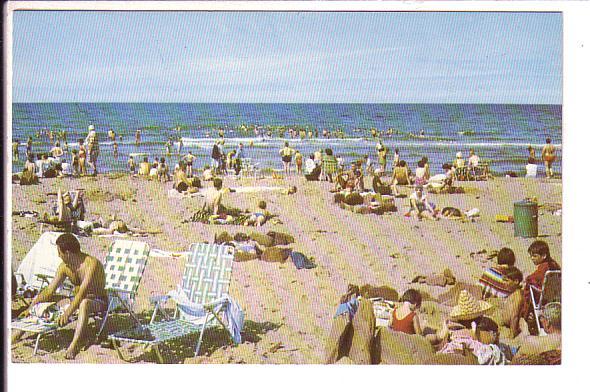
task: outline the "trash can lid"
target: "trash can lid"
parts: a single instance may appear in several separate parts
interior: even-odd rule
[[[523,206],[536,206],[537,204],[537,203],[530,200],[525,200],[527,199],[519,201],[514,202],[514,205]]]

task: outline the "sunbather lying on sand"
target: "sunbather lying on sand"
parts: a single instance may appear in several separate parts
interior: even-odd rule
[[[63,326],[69,323],[72,316],[78,310],[78,319],[73,338],[65,354],[66,359],[74,359],[81,347],[83,338],[87,331],[88,319],[91,314],[107,310],[108,298],[105,289],[105,274],[102,264],[95,258],[80,251],[80,245],[75,236],[68,232],[59,236],[56,241],[58,254],[62,261],[59,265],[55,279],[35,297],[28,309],[21,313],[20,317],[28,316],[31,308],[40,303],[58,301],[62,299],[55,293],[67,277],[76,287],[76,295],[64,312],[57,321],[58,326]],[[16,343],[23,336],[24,330],[13,334],[12,343]]]
[[[111,235],[116,233],[114,232],[121,233],[147,234],[147,231],[127,225],[123,220],[119,219],[114,215],[111,215],[108,220],[104,220],[100,219],[99,223],[99,227],[92,227],[92,233],[96,235]]]
[[[261,200],[258,204],[258,209],[250,215],[248,220],[245,225],[257,226],[257,227],[261,226],[266,222],[270,215],[270,214],[266,209],[267,206],[265,201]]]

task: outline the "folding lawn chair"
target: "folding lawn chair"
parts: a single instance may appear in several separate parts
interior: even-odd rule
[[[239,343],[241,338],[239,334],[243,320],[243,314],[237,305],[228,296],[234,257],[234,248],[226,245],[200,243],[191,245],[189,258],[186,263],[182,280],[182,286],[166,295],[152,298],[155,308],[149,324],[113,334],[109,336],[122,360],[127,360],[119,348],[119,342],[142,344],[147,349],[153,347],[159,362],[164,362],[158,345],[200,332],[194,355],[198,355],[203,338],[204,332],[207,328],[220,325],[231,335],[235,342]],[[161,306],[169,299],[173,299],[176,304],[174,316],[170,317]],[[158,311],[164,319],[156,322]],[[226,322],[219,316],[225,311]],[[233,306],[233,311],[229,308]]]
[[[105,260],[105,287],[110,300],[106,312],[96,313],[90,317],[102,319],[97,336],[100,337],[105,326],[109,315],[120,306],[124,307],[130,314],[136,323],[141,324],[131,309],[131,303],[134,299],[147,262],[150,247],[147,243],[138,241],[118,240],[110,245],[109,252]],[[44,335],[50,335],[60,330],[56,323],[44,323],[31,317],[11,322],[11,329],[33,333],[36,337],[33,355],[37,354],[40,338]]]
[[[551,302],[557,302],[561,303],[561,270],[552,270],[546,272],[542,286],[540,290],[530,284],[530,293],[536,325],[540,336],[546,336],[545,332],[541,327],[539,317],[543,306]],[[536,301],[536,296],[540,299]]]

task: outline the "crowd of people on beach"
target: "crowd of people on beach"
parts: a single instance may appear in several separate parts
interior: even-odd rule
[[[413,288],[406,290],[400,298],[392,298],[385,325],[377,333],[375,305],[396,290],[386,287],[379,287],[380,298],[371,299],[370,291],[365,288],[366,293],[362,293],[357,285],[349,285],[347,293],[342,297],[333,319],[330,335],[325,348],[325,363],[339,363],[344,356],[357,365],[375,363],[375,357],[382,363],[394,363],[399,354],[395,350],[403,350],[404,335],[415,335],[423,339],[423,345],[432,348],[424,350],[422,358],[415,358],[423,364],[453,364],[496,365],[519,364],[559,364],[561,359],[561,302],[543,303],[539,313],[535,315],[531,296],[535,296],[535,303],[539,303],[546,273],[550,271],[560,271],[560,267],[551,256],[547,243],[537,239],[527,248],[532,264],[536,267],[535,271],[524,278],[522,272],[514,266],[515,260],[514,252],[508,248],[501,249],[497,255],[497,264],[487,269],[479,280],[480,290],[460,290],[454,305],[437,330],[425,324],[420,310],[423,300],[423,292]],[[509,327],[511,339],[521,334],[520,319],[525,321],[528,333],[519,343],[507,344],[500,338],[500,327]],[[496,312],[494,316],[489,314],[494,307],[491,303],[492,298],[496,299]]]
[[[526,277],[515,266],[514,251],[505,247],[497,254],[497,264],[487,269],[479,280],[482,292],[461,291],[456,304],[438,330],[425,328],[420,317],[422,294],[418,289],[407,289],[392,309],[387,327],[381,334],[392,332],[423,336],[444,363],[444,355],[451,355],[455,363],[494,364],[522,363],[528,356],[561,350],[561,303],[545,303],[538,319],[531,304],[542,288],[546,272],[560,270],[560,266],[551,257],[548,245],[543,241],[535,241],[527,249],[536,270]],[[363,194],[371,193],[370,205],[376,209],[385,197],[409,199],[405,216],[421,220],[455,219],[476,215],[449,207],[440,209],[427,194],[462,193],[462,188],[456,182],[484,178],[489,175],[483,162],[472,148],[466,160],[461,152],[457,152],[453,160],[442,165],[440,174],[432,174],[428,156],[421,157],[412,171],[398,148],[393,149],[393,156],[390,161],[390,150],[380,138],[375,147],[376,165],[368,154],[348,164],[330,148],[320,149],[306,157],[287,143],[278,151],[286,180],[292,176],[302,176],[308,181],[326,181],[334,185],[330,192],[342,194],[344,203],[355,198],[363,204]],[[38,220],[44,224],[50,224],[67,233],[60,237],[57,244],[62,263],[53,282],[32,301],[31,306],[51,299],[66,276],[74,277],[74,282],[89,289],[75,296],[66,316],[58,322],[64,325],[77,309],[78,321],[73,339],[66,353],[66,358],[74,358],[81,347],[81,338],[86,331],[89,313],[102,309],[105,303],[103,267],[96,259],[82,252],[78,240],[68,233],[80,235],[111,235],[118,233],[145,235],[146,231],[132,226],[113,214],[106,219],[87,220],[83,190],[70,191],[58,189],[55,205]],[[165,156],[157,157],[151,162],[147,154],[131,153],[127,162],[129,174],[136,177],[171,184],[171,192],[184,196],[199,195],[204,199],[199,211],[207,215],[206,221],[231,223],[241,212],[222,204],[223,196],[236,190],[223,186],[223,177],[230,175],[240,176],[247,159],[244,143],[225,153],[225,140],[220,130],[221,138],[213,143],[209,164],[196,168],[196,157],[191,150],[183,154],[182,138],[177,139],[178,163],[171,169]],[[54,147],[34,159],[31,136],[27,139],[26,162],[18,180],[21,185],[37,184],[40,178],[97,175],[100,152],[98,134],[91,124],[86,139],[78,139],[78,147],[69,151],[66,132],[46,134]],[[363,348],[354,348],[355,344],[374,344],[371,336],[369,343],[357,343],[348,336],[352,322],[359,329],[375,330],[373,307],[355,286],[350,286],[335,314],[334,324],[326,350],[326,363],[334,363],[346,355],[359,363],[371,363],[372,359],[354,352],[371,352]],[[255,210],[245,214],[238,224],[262,226],[272,217],[265,200],[259,200]],[[525,321],[530,336],[518,347],[510,346],[500,340],[499,328],[506,326],[513,338],[521,333],[521,320]],[[556,158],[556,149],[548,137],[540,155],[548,178],[553,176],[552,165]],[[536,177],[537,163],[534,149],[529,146],[526,171],[528,177]],[[495,319],[486,315],[492,306],[489,300],[496,296],[503,316]],[[289,129],[287,134],[294,138],[313,137],[312,131]],[[110,129],[107,136],[113,143],[113,154],[118,154],[117,135]],[[13,160],[20,160],[19,139],[13,143]],[[165,144],[165,155],[171,155],[174,141],[171,137]],[[135,140],[138,146],[141,142],[141,131],[137,130]],[[296,187],[290,187],[285,194],[296,193]],[[410,195],[402,193],[404,188],[410,188]],[[366,179],[371,177],[370,188]]]

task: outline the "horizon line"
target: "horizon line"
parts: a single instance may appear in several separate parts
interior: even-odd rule
[[[544,102],[534,103],[488,102],[243,102],[233,101],[229,102],[207,101],[13,101],[12,104],[245,104],[250,105],[267,104],[304,105],[308,104],[313,105],[354,105],[358,104],[375,105],[465,105],[540,105],[563,106],[563,102],[557,103],[548,103]]]

